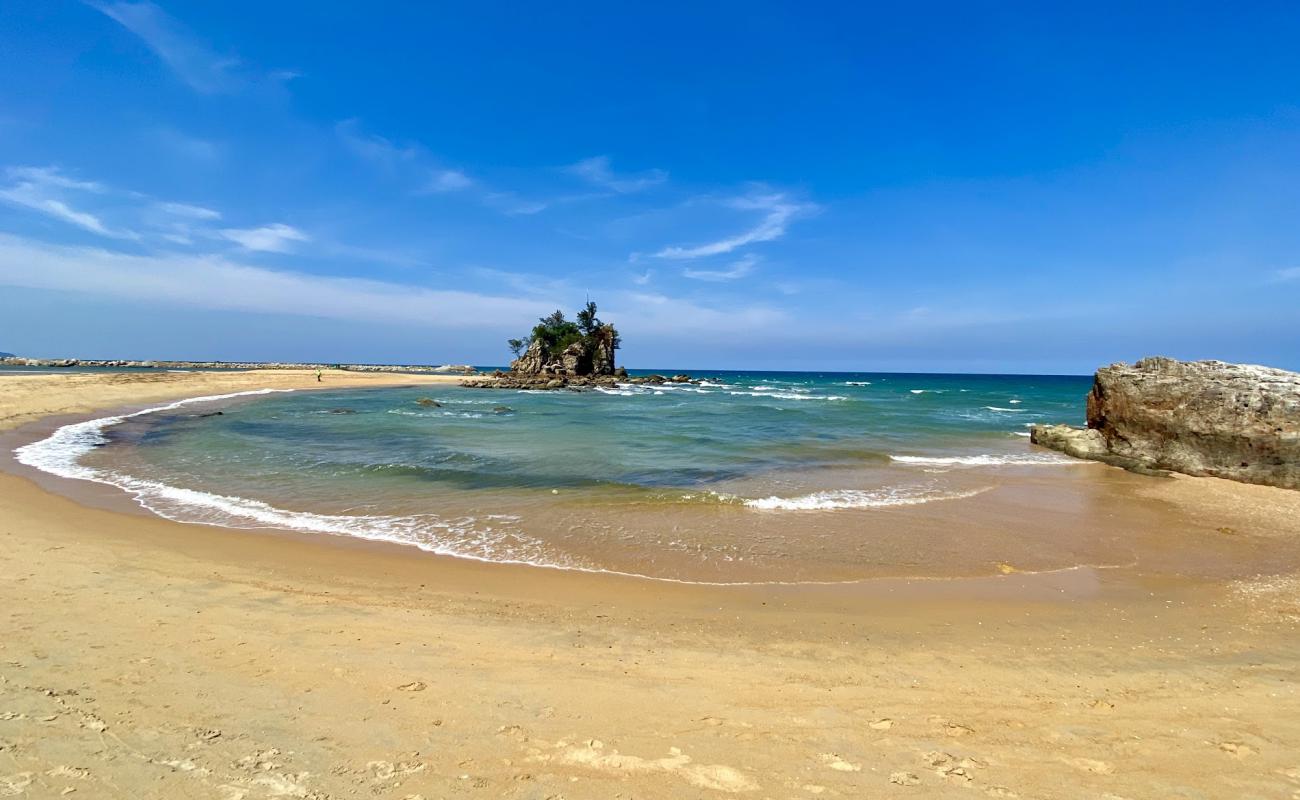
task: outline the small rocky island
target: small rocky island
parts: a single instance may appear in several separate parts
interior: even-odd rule
[[[598,319],[596,303],[588,301],[571,322],[560,309],[538,321],[526,339],[509,339],[508,344],[515,357],[508,371],[498,371],[485,379],[467,381],[463,385],[472,388],[574,390],[627,383],[694,383],[688,375],[660,376],[629,376],[625,368],[616,367],[615,355],[622,342],[616,327]]]
[[[1120,363],[1099,369],[1087,399],[1086,426],[1037,425],[1032,428],[1031,441],[1075,457],[1096,460],[1139,471],[1172,471],[1198,476],[1210,476],[1300,490],[1300,374],[1266,367],[1211,361],[1184,362],[1162,357],[1149,357],[1131,365]]]

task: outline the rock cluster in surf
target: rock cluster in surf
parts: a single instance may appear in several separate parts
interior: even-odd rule
[[[1210,476],[1300,490],[1300,374],[1266,367],[1211,361],[1184,362],[1162,357],[1150,357],[1131,365],[1120,363],[1099,369],[1087,399],[1086,429],[1062,425],[1037,425],[1031,429],[1032,442],[1081,458],[1097,460],[1137,470],[1165,470],[1200,476]]]

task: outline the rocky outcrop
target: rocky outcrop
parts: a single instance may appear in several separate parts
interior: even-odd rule
[[[549,353],[545,343],[539,338],[534,338],[525,352],[511,363],[511,373],[523,376],[547,375],[559,377],[572,377],[611,376],[615,374],[615,330],[606,325],[580,340],[572,342],[557,354]]]
[[[619,368],[611,375],[572,376],[552,373],[532,374],[498,371],[484,378],[466,381],[461,385],[470,388],[483,388],[529,390],[566,390],[577,391],[594,389],[598,387],[615,387],[621,384],[638,385],[661,385],[667,383],[700,383],[687,375],[676,375],[671,378],[656,374],[641,376],[629,376],[625,369]]]
[[[1087,400],[1086,429],[1055,425],[1034,426],[1031,441],[1073,455],[1140,469],[1164,470],[1300,489],[1300,374],[1271,368],[1214,361],[1184,362],[1154,356],[1131,365],[1115,364],[1098,370]]]

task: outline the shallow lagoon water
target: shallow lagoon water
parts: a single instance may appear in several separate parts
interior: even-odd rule
[[[443,387],[278,393],[169,407],[100,426],[78,442],[56,445],[74,450],[80,476],[120,485],[153,511],[175,519],[240,527],[279,528],[393,541],[461,557],[709,582],[850,580],[906,567],[908,542],[963,535],[961,519],[976,527],[990,496],[1052,472],[1057,488],[1080,481],[1063,474],[1092,466],[1032,447],[1024,434],[1033,421],[1081,421],[1088,377],[773,373],[716,373],[696,385],[631,385],[590,392],[529,392]]]

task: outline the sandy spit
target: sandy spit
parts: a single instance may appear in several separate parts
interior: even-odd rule
[[[950,582],[943,591],[918,591],[905,580],[843,589],[704,588],[457,562],[397,548],[190,525],[80,504],[16,474],[0,474],[0,798],[339,798],[1020,797],[1025,798],[1300,797],[1300,583],[1293,574],[1214,584],[1156,572],[1105,573],[1080,592],[1067,575]],[[316,388],[310,372],[0,375],[0,427],[11,429],[49,418],[257,388]],[[1190,478],[1151,485],[1159,501],[1218,515],[1226,537],[1286,536],[1296,494]],[[455,381],[446,377],[326,373],[323,388]]]

